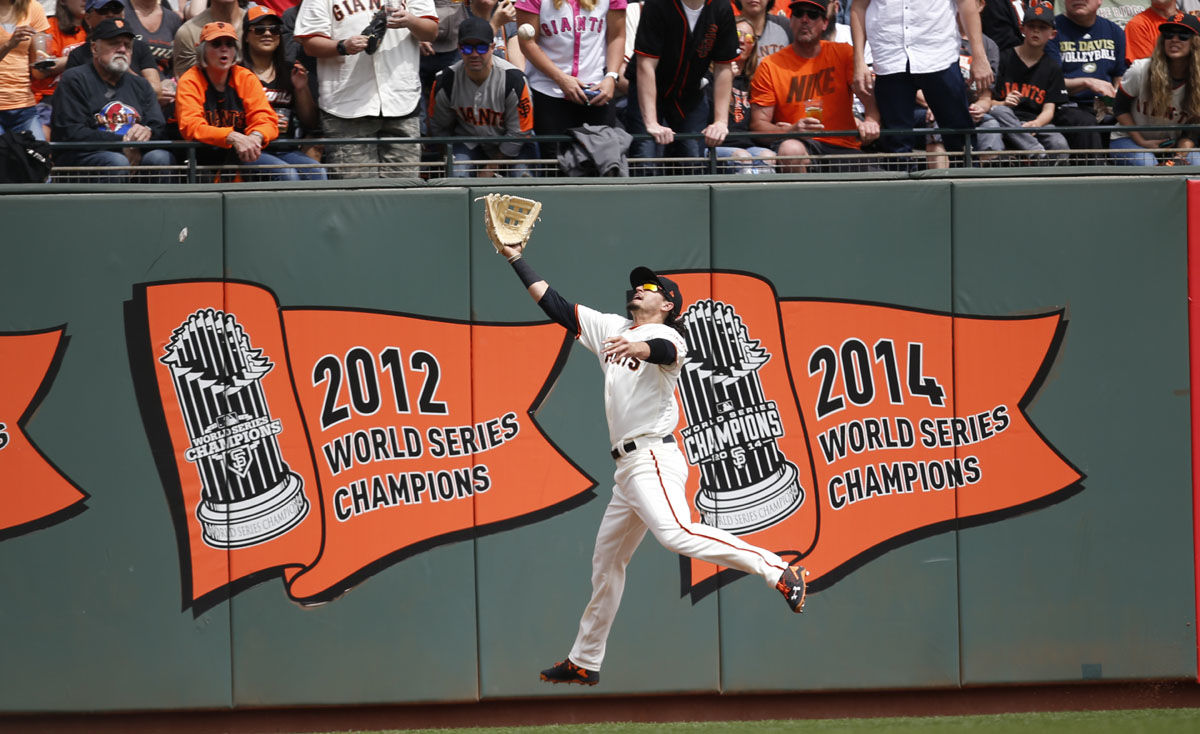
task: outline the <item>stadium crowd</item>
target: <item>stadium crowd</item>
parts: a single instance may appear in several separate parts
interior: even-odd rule
[[[1200,19],[1173,0],[1153,0],[1123,28],[1098,14],[1102,0],[1063,0],[1058,15],[1052,0],[843,0],[684,0],[257,0],[0,0],[0,132],[8,139],[25,130],[38,141],[110,144],[55,151],[55,164],[96,168],[89,180],[164,179],[163,169],[181,162],[171,150],[152,147],[147,141],[195,140],[199,163],[232,178],[412,177],[445,159],[453,176],[535,176],[525,161],[553,157],[568,176],[660,173],[663,159],[703,160],[714,148],[724,171],[749,174],[860,167],[876,158],[887,165],[945,167],[968,140],[963,134],[880,135],[882,130],[976,129],[970,144],[982,164],[1024,160],[1048,164],[1085,159],[1137,166],[1200,164],[1196,132],[1168,128],[1200,123]],[[467,138],[449,147],[393,141],[423,137]],[[545,135],[571,136],[573,143],[538,142]],[[380,139],[379,144],[324,142],[347,139]]]

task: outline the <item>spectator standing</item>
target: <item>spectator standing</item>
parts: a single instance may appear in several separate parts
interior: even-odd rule
[[[468,5],[469,14],[488,21],[493,30],[493,54],[508,61],[519,70],[524,70],[525,60],[521,50],[517,31],[516,10],[512,0],[469,0]]]
[[[1196,147],[1197,137],[1195,132],[1171,131],[1140,132],[1121,128],[1139,125],[1197,124],[1200,120],[1200,22],[1195,16],[1181,14],[1159,26],[1159,38],[1150,57],[1133,62],[1121,80],[1114,106],[1118,126],[1112,134],[1110,145],[1118,162],[1127,165],[1152,166],[1160,163],[1155,151],[1161,148],[1183,148],[1185,152],[1162,158],[1164,164],[1186,163],[1200,166],[1200,153],[1190,152]]]
[[[739,43],[739,55],[731,66],[733,75],[730,108],[729,134],[726,139],[725,144],[716,148],[717,157],[722,159],[731,158],[733,162],[725,167],[725,172],[757,174],[774,172],[774,152],[769,148],[755,145],[745,136],[735,133],[749,133],[751,112],[750,95],[751,85],[759,63],[757,36],[750,20],[743,15],[735,24]]]
[[[174,37],[184,22],[180,15],[168,7],[160,0],[127,0],[129,9],[123,17],[139,38],[147,44],[156,61],[162,79],[175,78],[173,63]]]
[[[324,136],[338,138],[393,137],[418,138],[420,133],[419,106],[421,89],[418,71],[421,41],[432,41],[437,33],[437,17],[432,0],[410,0],[403,6],[387,6],[387,30],[373,53],[368,53],[368,37],[361,33],[372,18],[368,5],[346,5],[336,0],[304,0],[296,23],[295,34],[308,54],[318,59],[319,105]],[[375,145],[326,145],[325,164],[390,164],[381,168],[344,171],[350,175],[390,177],[415,176],[420,157],[420,145],[387,143]]]
[[[248,8],[244,19],[242,55],[242,64],[257,76],[271,105],[278,117],[279,138],[270,147],[271,154],[290,164],[298,166],[295,170],[301,180],[326,180],[326,170],[317,166],[317,161],[300,151],[297,143],[282,142],[287,139],[299,137],[301,132],[316,129],[319,124],[319,113],[308,84],[308,71],[298,62],[288,63],[282,39],[283,22],[280,16],[265,6],[253,5]]]
[[[434,0],[435,11],[438,18],[437,32],[433,41],[420,43],[419,73],[422,91],[421,97],[422,107],[428,102],[434,80],[439,72],[459,60],[458,28],[466,14],[465,2],[458,0]]]
[[[161,78],[158,65],[148,44],[135,36],[132,52],[131,69],[148,80],[158,96],[161,91]],[[85,5],[84,24],[89,30],[105,19],[118,19],[125,20],[125,6],[118,0],[87,0]],[[67,69],[90,64],[92,60],[92,44],[84,43],[73,48],[68,56]]]
[[[1023,36],[1021,32],[1021,19],[1018,15],[1016,8],[1011,0],[984,0],[983,6],[979,11],[981,29],[984,35],[992,39],[1001,51],[1020,45],[1023,41]]]
[[[1149,57],[1153,52],[1157,44],[1159,26],[1179,13],[1176,0],[1150,0],[1150,6],[1130,19],[1124,27],[1126,59],[1130,64],[1135,60]]]
[[[740,19],[746,19],[751,25],[754,31],[758,58],[764,58],[788,46],[793,38],[787,18],[772,12],[776,0],[733,0],[740,14]]]
[[[625,0],[518,0],[515,4],[518,24],[531,24],[536,32],[533,38],[519,40],[521,50],[526,60],[526,69],[535,109],[534,129],[537,135],[562,135],[569,129],[586,124],[611,126],[616,121],[612,103],[625,43]]]
[[[960,46],[959,67],[968,91],[969,113],[975,128],[979,131],[975,150],[983,152],[1003,151],[1004,147],[1002,136],[997,133],[986,133],[981,130],[1000,127],[1000,125],[990,113],[993,103],[992,88],[979,89],[971,81],[971,46],[960,21]],[[926,141],[926,159],[930,168],[949,168],[949,162],[940,135],[932,135]],[[999,69],[1000,52],[995,42],[985,34],[982,39],[990,68]],[[914,121],[916,126],[932,125],[937,127],[936,118],[924,107],[925,117]],[[977,5],[982,10],[984,0],[977,0]]]
[[[722,144],[728,132],[729,103],[732,93],[732,63],[739,54],[736,27],[731,4],[719,0],[645,0],[636,35],[632,68],[626,67],[630,99],[626,109],[626,129],[630,134],[648,133],[652,138],[634,141],[631,157],[646,158],[668,155],[696,158],[703,156],[705,144],[713,148]],[[711,95],[712,109],[702,87],[710,68],[713,88]],[[703,140],[693,138],[675,141],[675,132],[703,134]]]
[[[1056,110],[1054,124],[1059,127],[1094,126],[1111,113],[1111,105],[1126,67],[1125,39],[1123,31],[1113,22],[1097,16],[1101,0],[1066,0],[1065,12],[1055,18],[1056,37],[1046,46],[1046,53],[1061,65],[1069,100]],[[1097,132],[1076,132],[1065,134],[1072,149],[1097,149],[1107,147],[1107,136]]]
[[[864,143],[870,144],[879,137],[879,113],[870,93],[859,96],[865,107],[865,118],[859,122],[853,113],[854,50],[849,45],[821,40],[828,23],[828,0],[796,0],[790,4],[793,41],[789,47],[763,60],[756,71],[751,90],[751,130],[762,133],[832,130],[858,130],[858,137],[836,136],[818,136],[804,139],[788,138],[778,144],[776,168],[783,172],[805,173],[811,157],[858,153]],[[910,99],[907,123],[911,124],[912,104]]]
[[[89,35],[89,43],[93,47],[90,64],[71,68],[63,73],[53,99],[52,127],[54,140],[62,142],[107,142],[122,141],[141,142],[165,138],[165,121],[152,87],[144,78],[130,71],[135,32],[123,19],[110,18],[99,22]],[[170,166],[176,161],[168,150],[130,147],[119,150],[68,150],[55,153],[59,164],[94,167]],[[129,178],[128,170],[107,173],[95,180],[104,183],[120,182]],[[161,173],[152,175],[152,180],[166,181],[167,175]]]
[[[181,25],[175,35],[173,46],[173,63],[175,78],[181,78],[184,73],[197,63],[196,46],[203,28],[211,22],[224,22],[238,32],[242,28],[244,11],[240,6],[238,0],[211,0],[208,7]],[[240,45],[240,36],[236,39]]]
[[[1067,100],[1062,70],[1045,51],[1045,46],[1054,36],[1054,8],[1051,0],[1032,0],[1026,5],[1022,27],[1024,40],[1021,45],[1001,52],[993,103],[990,113],[1002,128],[1030,128],[1030,133],[1003,133],[1004,139],[1009,148],[1031,151],[1066,150],[1068,146],[1065,138],[1058,132],[1031,132],[1051,123],[1057,107]]]
[[[187,70],[179,80],[176,105],[180,132],[185,139],[202,142],[217,149],[201,148],[197,158],[203,165],[234,164],[246,167],[269,167],[275,169],[266,177],[284,180],[298,180],[298,174],[281,159],[264,151],[266,146],[278,136],[277,114],[268,101],[261,83],[252,71],[237,64],[239,43],[237,33],[228,23],[214,22],[202,27],[196,49],[197,65]]]
[[[430,109],[430,133],[435,136],[529,136],[533,129],[533,109],[527,82],[523,73],[505,60],[495,57],[492,52],[493,28],[486,20],[469,15],[461,24],[456,34],[460,41],[461,60],[438,74],[434,83]],[[452,144],[454,165],[449,175],[457,177],[494,175],[505,169],[516,175],[528,175],[526,164],[516,164],[510,168],[495,163],[520,156],[524,147],[521,142],[487,143],[464,143]],[[470,161],[486,161],[490,162],[474,168],[465,164]]]
[[[34,51],[32,40],[35,34],[47,32],[50,27],[44,11],[40,4],[34,0],[0,0],[0,132],[28,130],[39,140],[45,140],[45,134],[37,113],[35,96],[32,87],[31,64],[39,60]]]
[[[38,100],[38,117],[48,138],[51,121],[51,106],[53,95],[60,77],[67,67],[68,56],[72,49],[87,42],[87,30],[83,23],[85,0],[59,0],[55,7],[54,15],[48,19],[49,24],[47,52],[54,62],[52,66],[40,69],[40,78],[33,78],[32,88]]]
[[[926,103],[942,128],[972,128],[967,88],[959,69],[960,41],[958,22],[962,24],[971,48],[971,82],[979,89],[992,88],[995,76],[987,61],[976,0],[853,0],[851,7],[851,28],[854,45],[854,84],[860,98],[874,94],[883,127],[895,129],[911,127],[914,100],[919,89],[923,92]],[[880,147],[891,152],[906,153],[912,150],[912,136],[891,136],[880,141]],[[964,144],[963,136],[943,134],[944,145],[951,151],[961,151]],[[866,63],[865,46],[869,43],[874,71]]]

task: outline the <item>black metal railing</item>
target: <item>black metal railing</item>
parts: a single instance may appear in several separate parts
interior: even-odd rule
[[[568,135],[528,137],[318,138],[287,140],[288,145],[312,146],[393,144],[421,146],[421,160],[409,170],[399,170],[391,164],[350,163],[340,167],[326,162],[317,164],[337,178],[371,178],[362,174],[363,169],[382,175],[430,179],[446,177],[456,164],[453,158],[452,143],[537,142],[541,148],[541,156],[521,159],[536,177],[562,176],[556,157],[544,155],[559,145],[571,145],[575,139]],[[140,149],[166,149],[175,154],[176,166],[132,166],[128,168],[69,166],[56,166],[49,182],[88,181],[115,171],[143,177],[151,173],[178,183],[201,183],[214,180],[256,180],[273,177],[269,167],[242,168],[234,164],[216,166],[200,164],[199,151],[212,147],[193,141],[158,141],[130,142],[118,141],[109,143],[51,142],[52,156],[62,151]],[[1042,132],[1075,133],[1111,133],[1117,131],[1192,133],[1200,139],[1200,125],[1118,127],[1099,125],[1083,127],[1003,128],[969,129],[922,128],[881,130],[881,137],[907,136],[919,139],[935,136],[958,136],[963,142],[962,151],[935,152],[954,167],[967,170],[998,156],[994,153],[981,154],[974,141],[974,135]],[[804,156],[812,173],[831,170],[869,173],[921,168],[921,157],[932,155],[921,151],[897,154],[849,149],[834,156]],[[736,173],[738,160],[718,157],[716,148],[709,148],[703,158],[628,159],[631,175],[720,174]],[[1100,166],[1117,164],[1123,152],[1106,149],[1047,151],[1063,158],[1049,161],[1035,160],[1037,151],[1004,150],[999,157],[999,165],[1030,163],[1038,165],[1069,163]],[[819,137],[857,137],[855,130],[733,134],[725,145],[736,147],[754,143],[766,147],[785,138],[804,139]],[[701,133],[676,133],[677,140],[702,139]],[[1172,145],[1154,150],[1164,155],[1185,151]],[[633,140],[647,140],[651,136],[639,133]],[[836,169],[829,164],[830,159],[836,159]],[[494,161],[507,165],[515,161]],[[289,168],[304,168],[289,163]]]

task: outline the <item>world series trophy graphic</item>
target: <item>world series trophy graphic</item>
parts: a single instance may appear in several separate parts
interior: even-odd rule
[[[280,419],[272,420],[260,380],[275,366],[260,350],[251,347],[249,338],[233,315],[210,308],[195,312],[175,330],[159,361],[169,366],[190,441],[184,457],[195,464],[201,480],[203,496],[196,511],[205,544],[218,548],[239,548],[260,544],[287,532],[305,518],[311,507],[303,491],[303,481],[283,460],[276,436],[283,431]]]
[[[798,480],[798,470],[779,449],[777,440],[785,434],[776,403],[765,398],[758,371],[771,357],[757,340],[752,340],[743,321],[731,305],[708,299],[691,304],[682,319],[689,354],[679,386],[688,426],[681,431],[688,461],[700,469],[700,488],[694,501],[704,523],[739,535],[761,530],[781,522],[801,506],[806,495]]]

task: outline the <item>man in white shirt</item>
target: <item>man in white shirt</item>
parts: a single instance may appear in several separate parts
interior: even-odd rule
[[[420,133],[418,108],[421,92],[418,70],[420,41],[432,41],[438,33],[438,18],[432,0],[409,0],[406,4],[387,5],[387,29],[375,45],[363,31],[371,22],[379,1],[346,3],[331,0],[306,0],[301,6],[294,33],[308,55],[318,59],[319,104],[325,138],[354,138],[377,137],[419,138]],[[343,177],[417,177],[421,150],[418,143],[326,146],[326,161]],[[381,164],[387,165],[360,169],[346,168],[347,164]]]
[[[851,7],[851,31],[855,48],[855,90],[860,96],[874,94],[884,129],[911,129],[917,90],[921,90],[941,129],[968,129],[974,127],[969,112],[968,92],[959,67],[960,39],[956,16],[961,21],[971,48],[971,87],[979,90],[990,89],[994,81],[994,72],[987,61],[976,0],[853,0]],[[912,136],[883,136],[879,147],[888,152],[909,152],[912,148]],[[965,145],[962,135],[942,135],[947,149],[960,152]],[[873,58],[873,73],[866,63],[864,50],[868,42]]]

